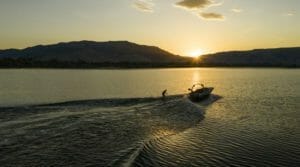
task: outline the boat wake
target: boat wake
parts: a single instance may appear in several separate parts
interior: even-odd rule
[[[9,166],[14,165],[37,166],[42,166],[47,164],[63,166],[78,166],[97,165],[101,166],[114,165],[130,166],[137,163],[135,159],[149,159],[152,155],[147,153],[154,144],[159,140],[182,133],[186,130],[194,126],[203,119],[206,107],[221,97],[212,94],[208,99],[196,104],[191,102],[188,98],[181,95],[175,95],[164,98],[140,98],[118,99],[107,99],[76,101],[44,105],[0,108],[0,155],[1,153],[0,163]],[[18,160],[13,158],[18,156]]]

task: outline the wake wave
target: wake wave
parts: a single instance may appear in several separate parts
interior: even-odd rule
[[[0,155],[1,153],[0,163],[9,165],[38,166],[45,164],[71,166],[85,166],[90,164],[94,164],[102,166],[121,164],[127,166],[134,164],[137,157],[143,156],[145,151],[155,141],[181,132],[197,124],[204,116],[205,107],[220,97],[214,96],[200,104],[193,103],[181,95],[174,95],[164,99],[160,98],[146,98],[112,99],[86,100],[42,105],[18,107],[0,108]],[[12,157],[19,157],[17,161],[12,159]],[[37,161],[36,156],[40,157]]]
[[[164,140],[168,140],[170,137],[178,135],[184,132],[188,129],[192,127],[198,122],[202,119],[204,118],[205,107],[206,107],[217,100],[221,98],[221,97],[216,95],[212,95],[210,98],[203,101],[197,104],[190,102],[185,96],[182,100],[183,103],[177,102],[177,107],[183,109],[187,109],[185,110],[187,111],[183,112],[176,113],[176,116],[181,119],[185,119],[184,120],[180,120],[184,122],[186,126],[181,126],[181,128],[174,131],[171,130],[161,131],[158,133],[149,137],[148,139],[143,141],[137,146],[136,147],[126,151],[125,152],[123,157],[117,161],[115,161],[109,165],[113,166],[117,165],[118,166],[143,166],[143,164],[156,165],[149,161],[151,161],[151,156],[153,155],[157,155],[157,153],[153,153],[152,151],[152,147],[155,147],[156,143],[160,142]],[[139,162],[141,158],[143,162],[141,165]],[[138,161],[136,160],[139,159]]]

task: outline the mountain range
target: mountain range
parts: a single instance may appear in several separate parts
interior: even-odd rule
[[[201,56],[200,64],[204,65],[213,66],[243,66],[258,67],[256,66],[263,67],[300,67],[300,47],[294,47],[292,48],[286,48],[264,49],[258,49],[247,51],[235,51],[223,52],[212,54],[205,55]]]
[[[299,67],[300,63],[300,47],[290,48],[264,49],[259,49],[248,51],[241,51],[223,52],[212,54],[203,55],[197,61],[192,58],[176,55],[161,49],[155,46],[140,45],[126,41],[113,41],[105,42],[83,41],[79,41],[75,42],[60,43],[51,45],[40,45],[23,49],[14,49],[0,50],[0,68],[32,68],[36,67],[47,68],[91,68],[114,67],[182,67],[215,66],[228,66],[271,67]]]

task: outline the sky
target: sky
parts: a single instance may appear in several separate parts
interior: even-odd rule
[[[50,44],[62,42],[86,40],[99,41],[109,41],[126,40],[140,44],[151,45],[155,45],[172,53],[187,56],[192,56],[202,54],[233,50],[248,50],[258,48],[292,47],[300,46],[300,0],[0,0],[0,49],[17,48],[25,48],[31,46],[42,44]]]

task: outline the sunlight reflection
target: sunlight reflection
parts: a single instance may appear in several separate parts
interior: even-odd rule
[[[155,130],[154,129],[153,136],[156,136],[154,137],[159,138],[163,136],[167,136],[176,134],[176,131],[175,131],[171,129],[164,128],[160,128]]]
[[[195,70],[193,73],[192,84],[200,83],[200,82],[202,78],[201,77],[200,70]]]

